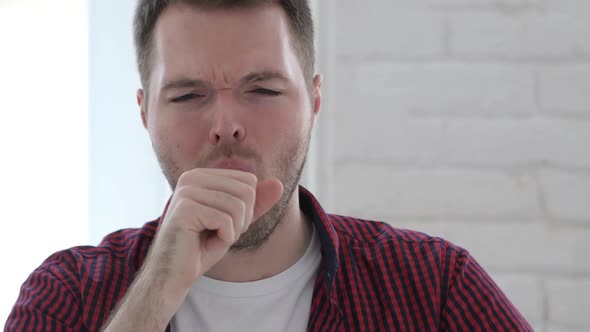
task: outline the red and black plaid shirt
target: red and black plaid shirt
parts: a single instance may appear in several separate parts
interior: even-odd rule
[[[321,242],[322,262],[315,284],[307,331],[532,331],[531,327],[478,263],[464,250],[444,240],[412,231],[396,229],[385,223],[366,221],[348,217],[326,214],[313,196],[307,190],[300,188],[300,207],[313,220]],[[5,331],[98,331],[116,305],[124,296],[141,266],[156,232],[160,219],[146,223],[141,229],[126,229],[107,235],[98,247],[77,247],[54,254],[32,273],[22,286],[19,297],[6,323]]]

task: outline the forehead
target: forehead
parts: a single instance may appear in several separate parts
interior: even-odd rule
[[[154,52],[152,60],[152,77],[157,81],[182,78],[197,78],[211,81],[215,84],[230,84],[238,80],[245,74],[258,71],[278,71],[289,77],[294,78],[302,74],[292,43],[286,15],[278,4],[258,6],[250,8],[220,9],[201,9],[182,4],[169,5],[159,18],[154,30]]]

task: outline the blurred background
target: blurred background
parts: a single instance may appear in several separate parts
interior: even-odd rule
[[[590,0],[320,0],[312,1],[317,23],[318,71],[324,74],[324,103],[303,181],[318,197],[328,211],[386,221],[397,227],[414,229],[445,238],[469,250],[492,275],[538,332],[590,332],[590,77]],[[53,252],[75,245],[97,244],[104,235],[122,227],[137,227],[159,215],[170,193],[154,157],[148,137],[142,127],[134,93],[140,84],[135,68],[131,30],[134,0],[0,0],[0,197],[3,226],[0,236],[0,259],[3,263],[0,287],[0,323],[4,322],[27,275]]]

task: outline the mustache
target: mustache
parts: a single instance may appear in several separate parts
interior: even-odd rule
[[[208,162],[224,158],[228,158],[237,157],[243,159],[248,159],[252,160],[256,162],[256,164],[261,164],[262,159],[258,153],[253,149],[239,144],[233,143],[227,144],[227,143],[217,147],[199,161],[199,165],[204,165],[208,164]]]

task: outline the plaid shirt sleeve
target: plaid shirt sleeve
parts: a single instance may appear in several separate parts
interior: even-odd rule
[[[81,306],[75,291],[65,283],[73,276],[62,264],[56,264],[51,257],[30,275],[21,287],[19,296],[6,322],[4,332],[37,331],[41,332],[52,331],[59,332],[82,331]]]
[[[486,272],[467,251],[461,251],[455,263],[454,271],[449,271],[451,280],[449,284],[447,301],[442,313],[441,330],[448,331],[533,331],[531,326]]]

